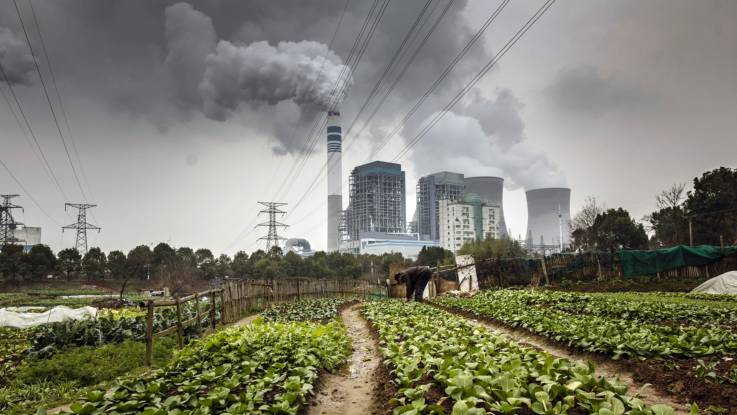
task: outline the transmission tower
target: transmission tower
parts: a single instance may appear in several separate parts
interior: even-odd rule
[[[22,241],[15,237],[15,229],[19,226],[24,224],[15,221],[11,212],[12,209],[19,209],[24,210],[21,206],[13,204],[10,200],[20,195],[16,194],[5,194],[0,196],[3,200],[0,206],[0,247]]]
[[[65,203],[65,212],[68,206],[78,209],[77,219],[76,223],[65,226],[62,227],[62,232],[66,229],[76,229],[76,240],[75,247],[79,253],[83,255],[87,253],[87,230],[96,230],[100,233],[101,228],[86,221],[86,210],[98,205],[83,203],[85,204],[69,203]]]
[[[279,242],[286,239],[286,238],[279,236],[277,229],[280,227],[285,228],[289,226],[277,221],[277,215],[283,216],[286,212],[278,208],[287,205],[287,203],[279,202],[257,202],[262,205],[267,209],[262,209],[258,214],[268,214],[269,219],[268,222],[264,222],[255,226],[258,227],[268,227],[268,233],[266,237],[259,238],[259,240],[266,240],[266,252],[270,252],[271,248],[275,246],[279,246]]]

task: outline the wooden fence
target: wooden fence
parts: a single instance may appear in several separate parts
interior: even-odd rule
[[[232,279],[225,282],[222,289],[223,317],[223,323],[234,323],[244,315],[261,310],[271,304],[311,298],[346,297],[358,297],[362,298],[387,296],[387,288],[381,281],[348,279],[320,279],[290,278],[288,279]]]
[[[582,253],[580,254],[554,255],[543,258],[530,258],[492,259],[477,263],[477,270],[480,287],[485,288],[514,285],[539,285],[550,282],[559,282],[564,279],[571,281],[605,281],[622,278],[623,274],[619,255],[613,254],[604,254]],[[676,279],[707,279],[728,271],[737,269],[737,255],[729,255],[722,258],[718,261],[701,266],[688,266],[661,272],[652,276]]]
[[[145,366],[151,366],[154,339],[175,333],[177,334],[178,346],[180,350],[183,346],[184,342],[184,328],[194,325],[199,331],[202,327],[203,317],[209,322],[209,326],[211,330],[215,329],[217,321],[222,321],[222,308],[219,320],[217,317],[217,297],[220,297],[220,307],[224,305],[223,298],[223,289],[214,289],[197,293],[184,297],[171,300],[163,300],[157,301],[149,300],[147,304]],[[154,310],[158,307],[172,307],[176,307],[176,321],[175,325],[154,333]],[[195,302],[195,316],[186,320],[182,320],[182,307],[189,302]],[[200,303],[200,299],[208,298],[209,306],[207,310],[201,310]]]

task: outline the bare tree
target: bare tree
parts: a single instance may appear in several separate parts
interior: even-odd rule
[[[605,206],[599,202],[596,196],[587,196],[581,209],[570,222],[569,227],[571,238],[576,249],[590,249],[594,247],[594,236],[591,231],[597,216],[605,211]]]
[[[571,231],[578,229],[585,230],[593,226],[596,216],[604,212],[605,206],[599,203],[598,198],[594,196],[588,196],[585,200],[583,206],[570,222],[570,227]]]
[[[656,196],[656,206],[658,210],[666,209],[669,208],[674,210],[679,207],[685,199],[686,193],[685,189],[687,185],[684,183],[676,183]]]

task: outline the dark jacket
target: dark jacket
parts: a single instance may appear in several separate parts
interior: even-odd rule
[[[432,276],[432,272],[429,266],[416,266],[405,269],[402,273],[404,275],[406,287],[406,298],[411,299],[415,293],[415,289],[421,287],[422,291],[424,291],[425,286]]]

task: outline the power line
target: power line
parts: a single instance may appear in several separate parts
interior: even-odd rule
[[[83,203],[66,203],[64,208],[70,207],[78,209],[77,221],[76,223],[68,225],[62,227],[62,233],[64,229],[71,229],[76,230],[76,237],[75,248],[79,253],[83,255],[87,253],[87,230],[96,230],[99,232],[101,228],[86,221],[86,210],[97,206],[93,204]]]
[[[436,114],[433,118],[404,148],[392,161],[396,162],[405,156],[408,151],[422,139],[450,110],[456,103],[476,85],[521,38],[529,29],[533,27],[536,23],[555,2],[557,0],[547,0],[538,10],[515,34],[504,46],[500,51],[495,54],[492,58],[445,106],[440,112]]]
[[[43,76],[34,53],[33,48],[18,5],[17,0],[13,0],[14,6],[30,51],[33,56],[33,60],[35,68],[39,76],[46,101],[47,101],[53,120],[61,140],[75,179],[84,200],[87,201],[87,197],[85,193],[73,162],[65,139],[57,117],[56,112],[53,107]]]
[[[48,218],[57,226],[61,226],[52,216],[48,214],[32,195],[17,177],[9,168],[3,161],[4,160],[0,159],[0,163],[8,173],[10,176],[18,185],[24,193],[44,215]]]
[[[258,238],[266,241],[266,252],[270,252],[272,247],[278,247],[281,240],[287,239],[278,235],[278,228],[285,228],[289,226],[277,221],[277,215],[283,215],[286,213],[278,207],[287,205],[287,203],[279,202],[257,202],[267,208],[262,210],[258,213],[260,214],[264,213],[268,215],[268,222],[258,224],[257,227],[268,227],[267,237]]]
[[[32,138],[43,160],[44,166],[48,169],[47,171],[60,194],[64,200],[68,199],[61,185],[42,148],[35,134],[19,100],[2,66],[0,66],[0,74],[7,85],[13,99],[17,106],[22,119]]]
[[[72,131],[60,92],[58,88],[52,64],[48,54],[42,30],[41,31],[40,23],[33,5],[33,0],[29,0],[30,7],[39,38],[42,50],[51,78],[52,83],[59,105],[64,123],[71,142],[73,151],[75,154],[83,179],[89,190],[89,182],[80,156],[76,144],[76,140]]]
[[[466,44],[462,50],[456,55],[446,67],[441,74],[425,92],[420,97],[411,108],[403,117],[401,121],[383,138],[381,143],[374,152],[375,155],[382,150],[388,143],[403,127],[406,123],[416,112],[425,101],[439,86],[452,71],[455,67],[481,37],[492,23],[494,22],[501,12],[508,4],[510,0],[503,0]]]

